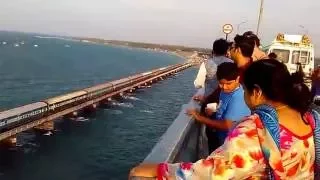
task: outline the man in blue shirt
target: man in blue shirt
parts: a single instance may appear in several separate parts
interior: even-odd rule
[[[233,125],[239,121],[244,117],[250,115],[250,110],[245,103],[244,98],[244,91],[240,83],[239,70],[235,63],[226,62],[219,65],[217,71],[217,78],[219,82],[219,86],[221,89],[218,106],[215,114],[214,114],[209,118],[205,116],[200,115],[197,111],[192,109],[187,111],[187,113],[193,116],[195,120],[207,125],[208,130],[207,133],[209,143],[210,151],[214,150],[213,147],[218,147],[223,144],[224,141],[227,136],[228,132],[233,126]]]

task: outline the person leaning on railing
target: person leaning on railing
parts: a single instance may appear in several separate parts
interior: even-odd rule
[[[231,179],[235,180],[250,179],[268,179],[272,180],[281,179],[301,179],[316,180],[320,179],[320,126],[319,115],[316,111],[310,110],[311,100],[311,93],[309,89],[297,74],[291,75],[284,64],[274,59],[266,59],[266,60],[254,62],[245,70],[243,84],[245,101],[254,114],[245,118],[228,134],[223,146],[214,151],[211,155],[194,163],[181,163],[171,164],[167,163],[153,164],[141,164],[131,170],[130,177],[138,176],[141,177],[157,177],[157,179],[209,179]]]
[[[205,98],[207,96],[218,87],[218,82],[216,78],[216,76],[217,66],[225,62],[232,62],[232,60],[226,57],[226,55],[230,45],[230,43],[224,39],[218,39],[214,41],[213,45],[212,54],[212,58],[209,59],[204,61],[200,66],[197,76],[194,82],[195,87],[198,88],[203,88],[205,89],[204,96]],[[200,98],[197,96],[195,96],[195,99]]]
[[[232,62],[226,62],[219,65],[217,69],[217,77],[221,91],[219,97],[219,104],[214,103],[208,105],[212,105],[211,108],[209,107],[205,110],[210,110],[215,112],[207,117],[198,112],[198,110],[194,109],[188,109],[187,113],[193,116],[194,120],[206,125],[206,133],[208,140],[209,152],[213,151],[217,148],[222,145],[228,133],[236,123],[240,121],[244,117],[250,115],[250,111],[244,100],[243,86],[239,82],[239,70],[236,64]]]
[[[311,89],[313,101],[315,105],[320,106],[320,67],[318,66],[313,72],[311,76],[312,83],[312,87]]]
[[[239,73],[240,75],[240,83],[244,82],[243,81],[243,73],[248,66],[253,62],[252,56],[254,49],[255,44],[253,40],[246,37],[247,36],[240,35],[236,35],[234,39],[234,41],[229,50],[230,56],[232,60],[236,63],[240,71]],[[216,102],[217,104],[219,100],[220,90],[218,86],[209,96],[205,97],[202,101],[201,112],[205,113],[205,108],[207,104]]]

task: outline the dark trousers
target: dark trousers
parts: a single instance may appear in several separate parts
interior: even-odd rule
[[[206,129],[206,134],[208,139],[208,143],[209,153],[210,154],[224,143],[220,141],[217,135],[217,132],[215,131],[211,128],[207,126]]]

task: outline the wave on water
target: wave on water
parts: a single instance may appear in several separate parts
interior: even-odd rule
[[[137,101],[142,99],[140,99],[138,98],[133,96],[127,95],[123,95],[122,98],[124,99]]]
[[[123,107],[128,108],[132,108],[135,106],[131,103],[126,103],[112,102],[112,105],[115,106]]]
[[[123,111],[119,110],[110,109],[104,109],[109,112],[108,113],[115,115],[123,114]]]
[[[140,112],[144,113],[153,114],[153,111],[149,110],[140,110]]]
[[[75,119],[75,121],[82,122],[89,121],[89,118],[81,117],[79,117]]]

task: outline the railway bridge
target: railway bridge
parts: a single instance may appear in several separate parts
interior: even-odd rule
[[[127,92],[131,92],[138,88],[142,88],[150,84],[163,79],[167,77],[194,65],[194,63],[186,63],[182,64],[178,64],[156,69],[146,72],[133,75],[117,80],[100,84],[80,90],[72,92],[33,103],[0,112],[0,141],[3,143],[8,143],[15,146],[17,134],[30,129],[33,128],[46,131],[54,129],[54,120],[60,117],[73,115],[76,116],[78,111],[85,108],[91,108],[95,109],[101,102],[106,101],[112,97]]]

